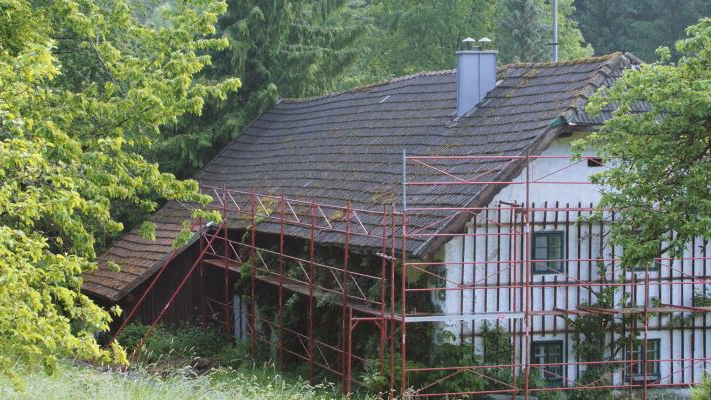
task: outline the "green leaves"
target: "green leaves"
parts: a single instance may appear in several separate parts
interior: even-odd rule
[[[155,210],[159,199],[174,199],[193,204],[209,202],[209,197],[198,193],[195,181],[180,181],[143,158],[141,153],[152,146],[159,130],[187,113],[199,113],[207,97],[224,98],[241,85],[238,78],[205,82],[194,79],[212,60],[202,52],[226,47],[226,41],[212,36],[218,16],[226,10],[224,1],[190,0],[157,4],[131,0],[111,2],[89,0],[49,1],[16,0],[0,8],[0,141],[0,372],[6,373],[17,358],[41,364],[51,373],[60,356],[74,356],[102,363],[126,363],[122,348],[100,349],[94,336],[109,329],[110,316],[80,292],[82,272],[95,268],[96,244],[124,230],[116,215],[116,209],[130,210],[133,215],[144,215]],[[143,238],[155,239],[155,225],[145,222],[139,230]],[[118,267],[109,261],[110,269]]]
[[[711,20],[705,19],[688,29],[689,38],[676,44],[678,51],[684,55],[676,65],[659,63],[642,65],[638,70],[629,70],[608,90],[598,92],[592,99],[588,107],[589,112],[596,113],[613,106],[617,108],[600,133],[592,135],[583,145],[593,145],[605,159],[611,160],[614,167],[596,176],[595,182],[605,186],[601,206],[618,210],[616,216],[624,223],[615,225],[612,231],[612,241],[624,247],[623,266],[649,265],[655,257],[663,255],[670,257],[681,255],[694,237],[711,238],[711,84]],[[652,110],[645,113],[634,113],[641,101]]]

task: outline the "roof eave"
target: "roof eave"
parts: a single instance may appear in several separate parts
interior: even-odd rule
[[[193,245],[198,241],[199,236],[196,232],[185,245],[170,252],[152,266],[143,274],[110,297],[103,294],[91,291],[90,289],[82,288],[82,292],[96,298],[115,303],[120,301],[130,292],[153,276],[155,272],[165,265],[165,263],[171,261]]]

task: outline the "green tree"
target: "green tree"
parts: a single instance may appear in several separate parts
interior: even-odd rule
[[[503,63],[539,61],[550,60],[548,42],[551,42],[546,35],[546,29],[543,21],[544,17],[541,7],[533,0],[501,0],[502,15],[499,24],[498,46],[501,52],[501,59]]]
[[[685,55],[677,63],[667,64],[662,63],[644,64],[638,69],[630,69],[608,90],[602,90],[595,95],[588,106],[589,112],[598,113],[605,107],[616,107],[612,117],[604,125],[601,132],[590,136],[586,142],[578,144],[578,149],[590,144],[604,157],[610,160],[612,168],[594,177],[595,182],[604,186],[601,207],[615,208],[623,224],[615,224],[611,238],[614,243],[623,246],[622,264],[628,266],[649,265],[654,258],[666,252],[673,257],[682,253],[686,244],[694,237],[711,238],[711,19],[704,19],[687,29],[688,38],[676,44],[677,51]],[[634,113],[641,101],[651,109],[644,113]],[[660,55],[667,61],[670,56],[669,49],[660,49]]]
[[[535,30],[538,38],[533,49],[538,55],[536,61],[548,61],[552,59],[552,48],[548,44],[552,39],[552,6],[544,0],[530,0],[526,2],[536,15],[535,28],[511,16],[505,8],[507,1],[512,8],[514,3],[507,0],[431,0],[427,1],[395,0],[373,0],[354,9],[357,19],[369,29],[363,39],[370,51],[350,68],[339,87],[346,88],[393,77],[424,71],[451,69],[455,66],[455,51],[463,49],[461,41],[467,37],[479,38],[488,37],[494,40],[491,47],[499,50],[501,63],[530,59],[521,57],[518,44],[512,42],[509,25]],[[593,49],[585,44],[581,33],[571,16],[575,9],[572,0],[559,0],[559,38],[561,59],[573,59],[592,55]],[[501,20],[509,21],[502,25]]]
[[[629,51],[647,61],[654,61],[655,51],[659,46],[671,46],[675,41],[683,38],[685,27],[697,22],[700,17],[711,16],[711,3],[707,0],[689,0],[682,2],[671,0],[633,0],[629,1],[601,0],[592,1],[576,0],[575,5],[577,9],[575,16],[585,37],[593,46],[599,54],[606,54],[616,51]],[[673,51],[674,59],[681,55]]]
[[[368,38],[372,53],[357,66],[358,71],[367,74],[365,80],[377,80],[385,77],[398,76],[426,70],[449,69],[453,67],[455,62],[455,51],[461,49],[461,41],[469,36],[478,38],[491,35],[494,29],[493,20],[497,6],[496,2],[480,0],[440,0],[428,1],[385,0],[372,2],[365,10],[372,19],[374,26]]]
[[[573,60],[592,56],[594,52],[592,45],[588,43],[583,36],[574,15],[576,11],[574,0],[558,0],[558,15],[559,35],[558,39],[559,47],[559,60]],[[552,31],[552,0],[538,0],[542,7],[544,16],[543,21],[546,26],[546,31],[545,35],[551,39],[547,43],[553,42]],[[550,49],[548,54],[552,54],[552,49]]]
[[[257,116],[275,103],[278,97],[303,97],[321,94],[332,89],[338,81],[342,71],[352,63],[362,51],[356,41],[364,31],[356,19],[350,20],[351,9],[345,0],[316,1],[312,0],[289,1],[285,0],[229,0],[227,13],[218,21],[218,33],[223,34],[229,44],[227,48],[214,54],[212,66],[205,71],[203,78],[207,81],[220,80],[230,76],[240,76],[245,84],[239,91],[225,98],[207,102],[202,115],[188,117],[171,129],[164,129],[162,141],[150,154],[164,169],[182,176],[189,176],[208,161]]]
[[[107,330],[111,316],[80,292],[82,273],[95,267],[95,238],[123,230],[111,211],[116,202],[131,206],[135,211],[150,212],[156,208],[155,197],[193,202],[209,200],[197,193],[197,184],[160,172],[157,165],[146,161],[138,152],[153,143],[160,128],[187,113],[199,113],[206,96],[224,97],[227,91],[239,88],[240,80],[232,79],[210,84],[196,82],[193,76],[210,63],[210,57],[201,53],[225,47],[225,40],[211,38],[218,15],[226,10],[224,2],[203,0],[173,2],[146,8],[142,1],[64,0],[13,0],[0,2],[0,373],[12,373],[12,365],[18,360],[42,364],[50,373],[61,356],[74,356],[95,361],[125,363],[125,355],[118,345],[103,351],[97,344],[94,334]],[[155,227],[147,223],[141,229],[150,238]]]

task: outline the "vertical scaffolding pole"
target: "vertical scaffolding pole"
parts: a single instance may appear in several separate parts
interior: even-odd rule
[[[394,397],[395,385],[394,381],[395,371],[395,335],[396,331],[395,306],[395,276],[396,260],[395,215],[394,211],[395,207],[393,203],[390,210],[391,238],[390,248],[391,252],[390,281],[390,327],[389,342],[390,364],[390,396]]]
[[[310,210],[311,214],[310,235],[309,258],[309,278],[308,319],[308,345],[309,367],[309,383],[313,385],[314,381],[313,368],[314,370],[314,330],[313,326],[314,306],[315,270],[314,266],[315,244],[315,229],[316,219],[315,208],[316,210],[315,200],[312,200]]]
[[[200,284],[200,311],[202,326],[206,327],[207,323],[206,304],[206,291],[205,287],[204,264],[200,258],[199,274]],[[204,242],[205,240],[203,230],[202,218],[200,217],[198,218],[199,224],[199,228],[198,230],[200,246],[200,254],[202,254],[204,249]]]
[[[516,307],[517,290],[515,289],[517,285],[517,270],[519,270],[518,251],[517,245],[520,237],[520,231],[518,227],[518,215],[519,211],[516,207],[510,211],[510,229],[516,234],[509,239],[512,249],[512,256],[509,264],[509,271],[511,284],[512,288],[509,289],[510,295],[509,295],[512,306],[508,307],[513,311],[519,311]],[[516,331],[519,325],[517,319],[511,319],[509,324],[511,333],[510,338],[512,350],[511,353],[511,382],[513,389],[510,399],[515,400],[517,393],[517,388],[516,375],[517,371],[516,364],[516,344],[517,340],[516,335]]]
[[[250,310],[251,338],[251,352],[253,359],[256,358],[256,334],[257,336],[256,323],[255,289],[256,281],[256,211],[255,190],[253,189],[250,196],[251,214],[251,230],[250,245],[251,243],[250,258],[251,262],[250,267],[250,302],[249,306]]]
[[[382,376],[384,372],[384,350],[387,332],[386,315],[386,274],[387,262],[385,257],[387,250],[387,206],[383,205],[382,225],[381,272],[381,290],[380,321],[377,323],[380,329],[379,368],[379,372]]]
[[[350,353],[348,347],[348,342],[347,337],[350,337],[350,320],[348,310],[348,288],[350,277],[348,269],[349,255],[350,225],[351,211],[350,202],[347,202],[345,208],[345,237],[344,244],[343,267],[342,300],[342,322],[341,347],[343,356],[341,361],[342,371],[342,390],[344,395],[348,395],[351,376],[349,375],[348,366],[350,362]]]
[[[406,279],[407,273],[406,239],[407,231],[407,159],[406,150],[403,150],[402,169],[402,243],[401,254],[402,258],[401,285],[401,395],[404,399],[407,387],[406,354],[406,289],[407,281]]]
[[[347,377],[344,382],[345,383],[345,387],[344,391],[347,398],[350,398],[351,388],[351,384],[352,364],[351,360],[352,348],[352,339],[353,331],[355,326],[353,320],[353,313],[352,308],[348,308],[347,324],[348,332],[346,347],[346,371],[345,376]]]
[[[531,342],[530,336],[531,332],[531,289],[530,282],[532,278],[531,263],[531,235],[530,196],[530,188],[531,172],[530,155],[528,152],[525,159],[526,169],[525,198],[526,204],[526,208],[524,216],[525,220],[525,247],[524,251],[525,269],[524,292],[526,297],[525,302],[525,319],[524,323],[525,335],[525,350],[525,358],[524,362],[525,368],[525,400],[529,400],[530,392],[530,368],[531,358],[530,354]]]
[[[283,312],[283,299],[284,295],[283,288],[284,275],[285,271],[284,266],[284,196],[282,193],[279,204],[280,214],[279,220],[280,222],[278,267],[279,268],[278,289],[278,310],[279,332],[278,345],[279,349],[278,360],[279,369],[283,371],[284,341]]]
[[[227,202],[226,189],[227,188],[223,187],[222,198],[222,215],[224,227],[224,243],[223,247],[224,263],[224,289],[223,287],[224,295],[223,316],[228,344],[232,339],[230,317],[229,282],[229,263],[230,259],[229,248],[228,226],[226,200]]]
[[[643,316],[644,320],[644,337],[643,354],[642,358],[643,362],[643,399],[648,400],[648,342],[649,320],[649,266],[648,262],[645,266],[645,281],[644,294],[645,298],[644,303],[644,312]]]

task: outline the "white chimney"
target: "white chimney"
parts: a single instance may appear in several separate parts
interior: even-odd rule
[[[479,46],[475,46],[472,50],[458,51],[457,53],[457,117],[460,117],[472,111],[476,106],[496,85],[496,62],[498,51],[488,50],[484,50]],[[488,38],[481,38],[478,43],[486,43],[491,41]],[[463,41],[466,43],[474,43],[474,39],[468,38]]]

